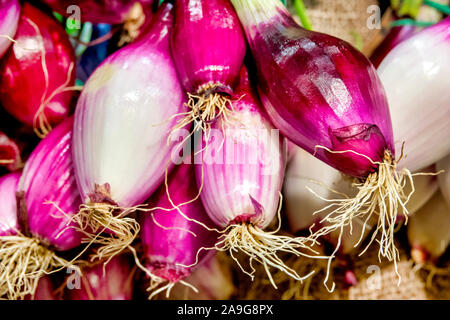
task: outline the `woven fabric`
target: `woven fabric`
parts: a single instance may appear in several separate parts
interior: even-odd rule
[[[314,30],[332,35],[347,41],[357,47],[360,39],[364,47],[368,46],[371,41],[381,30],[376,29],[370,29],[368,26],[368,21],[374,12],[367,9],[372,5],[378,5],[378,1],[374,0],[305,0],[304,2]],[[295,10],[293,6],[292,1],[288,1],[288,7],[291,13],[296,17]]]

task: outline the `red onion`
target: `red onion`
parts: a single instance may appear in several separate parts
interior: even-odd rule
[[[172,52],[181,81],[190,98],[188,104],[191,110],[179,123],[177,127],[182,127],[188,123],[195,122],[195,129],[201,128],[205,131],[209,131],[211,124],[216,118],[223,117],[227,118],[233,108],[229,98],[239,81],[239,73],[244,60],[246,46],[243,32],[237,16],[228,0],[180,0],[175,2],[175,25],[172,40]]]
[[[182,280],[190,275],[193,266],[205,259],[205,252],[198,252],[202,248],[208,248],[214,245],[217,238],[217,233],[208,230],[198,222],[211,227],[213,223],[208,217],[199,197],[195,177],[193,164],[180,164],[171,173],[167,181],[168,188],[163,184],[155,194],[149,200],[149,206],[157,209],[150,214],[145,214],[142,224],[142,241],[147,269],[155,276],[170,283],[152,293],[151,297],[166,289],[168,296],[175,283],[187,284]]]
[[[81,244],[81,235],[74,227],[72,220],[73,214],[77,212],[80,200],[73,172],[71,151],[72,125],[73,119],[69,118],[59,125],[44,139],[40,143],[30,156],[23,171],[18,188],[17,196],[18,200],[18,220],[20,227],[20,233],[16,235],[0,237],[0,260],[9,267],[0,273],[0,296],[6,296],[11,299],[22,298],[29,294],[33,296],[40,277],[71,264],[64,259],[58,256],[57,251],[66,251],[76,247]]]
[[[396,147],[397,149],[405,143],[404,152],[406,156],[399,162],[399,166],[408,168],[412,171],[416,171],[435,163],[450,153],[450,102],[450,76],[450,16],[438,23],[425,29],[399,44],[389,53],[378,68],[378,73],[386,91],[391,113]]]
[[[136,269],[131,267],[131,262],[126,256],[122,255],[114,257],[108,264],[99,263],[93,266],[86,267],[82,268],[82,275],[77,274],[72,276],[79,276],[79,279],[74,279],[73,283],[70,283],[70,287],[66,285],[67,298],[70,300],[131,300],[133,296],[133,290],[134,286],[133,279]]]
[[[7,137],[4,133],[0,131],[0,166],[6,166],[7,170],[14,171],[21,166],[21,159],[20,152],[19,148],[15,142]]]
[[[39,279],[39,281],[34,296],[30,296],[26,297],[26,300],[36,300],[40,301],[47,300],[49,301],[54,300],[58,300],[52,281],[50,277],[51,276],[44,276]]]
[[[329,221],[330,225],[322,228],[313,235],[313,239],[348,226],[354,218],[378,215],[378,230],[382,233],[380,244],[380,255],[396,261],[398,253],[393,240],[393,235],[398,212],[408,213],[404,207],[407,197],[402,191],[406,179],[412,177],[408,170],[399,172],[395,170],[395,157],[392,128],[388,105],[383,88],[375,69],[364,55],[344,41],[331,36],[306,30],[296,24],[280,1],[232,0],[246,32],[247,38],[255,60],[258,73],[258,88],[264,106],[276,127],[288,138],[302,148],[336,169],[360,180],[355,186],[360,190],[354,198],[335,201],[328,205],[335,209],[321,221]],[[384,200],[388,196],[392,205],[385,206]]]
[[[14,36],[16,32],[20,14],[20,4],[18,0],[0,0],[0,58],[2,57],[12,43],[11,40]]]
[[[114,254],[131,244],[139,231],[139,225],[135,219],[126,216],[149,197],[159,186],[164,178],[165,171],[172,169],[171,153],[176,145],[175,142],[168,143],[170,130],[176,122],[172,117],[185,110],[185,94],[178,79],[169,49],[169,34],[172,26],[171,3],[163,4],[149,29],[139,41],[127,46],[111,55],[99,66],[86,83],[78,102],[75,114],[73,150],[76,177],[84,205],[77,217],[81,228],[87,232],[86,241],[103,244],[97,255],[105,257]],[[113,233],[102,236],[98,236],[104,230]]]
[[[259,102],[251,90],[245,67],[241,74],[241,82],[236,91],[233,102],[234,108],[233,114],[228,120],[218,119],[212,124],[211,139],[214,143],[202,152],[202,164],[196,166],[197,185],[202,186],[201,199],[210,218],[224,230],[215,246],[218,251],[229,251],[232,257],[239,250],[250,256],[250,267],[255,260],[264,265],[272,284],[276,287],[268,267],[276,268],[299,280],[303,279],[296,272],[287,266],[277,255],[278,249],[300,255],[296,248],[305,246],[302,239],[296,239],[263,231],[274,219],[276,215],[284,173],[287,154],[285,139],[280,136],[278,130],[275,130],[262,112]],[[253,270],[249,273],[241,266],[242,270],[253,278]]]
[[[17,207],[16,196],[17,188],[21,174],[22,173],[12,173],[7,175],[0,177],[0,237],[16,234],[19,229],[17,218]]]
[[[382,61],[390,51],[400,43],[405,40],[411,37],[418,29],[415,25],[403,25],[401,26],[396,26],[392,27],[382,41],[370,56],[370,60],[376,69],[380,65]]]
[[[45,3],[49,5],[52,9],[65,16],[69,17],[75,12],[73,6],[76,5],[80,10],[80,17],[81,21],[87,21],[95,23],[120,24],[126,22],[130,15],[130,12],[135,4],[140,4],[148,11],[150,11],[153,1],[154,0],[79,0],[75,2],[72,0],[41,0]]]
[[[75,56],[67,35],[64,30],[56,21],[28,3],[24,3],[23,9],[15,39],[15,43],[2,60],[0,68],[0,102],[8,112],[24,124],[35,129],[36,133],[40,136],[44,136],[51,130],[51,126],[60,123],[69,113],[69,104],[73,95],[75,76]]]

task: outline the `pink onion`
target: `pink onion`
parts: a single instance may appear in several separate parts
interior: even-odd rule
[[[13,171],[17,169],[21,166],[21,157],[19,148],[15,142],[7,137],[4,133],[0,131],[0,166],[6,166],[7,170]]]
[[[399,162],[399,166],[408,168],[412,171],[416,171],[433,164],[450,153],[450,142],[448,138],[450,133],[450,81],[450,21],[449,17],[436,24],[423,30],[396,46],[386,57],[378,68],[378,73],[385,88],[390,107],[392,119],[396,149],[400,148],[405,143],[404,153],[405,157]]]
[[[0,296],[6,296],[10,299],[23,298],[27,295],[33,295],[40,277],[69,265],[68,261],[58,256],[58,252],[70,250],[80,245],[81,241],[81,235],[74,227],[72,220],[73,214],[77,212],[80,200],[73,172],[71,146],[73,118],[69,118],[58,126],[44,139],[40,143],[30,156],[25,166],[17,189],[18,209],[17,214],[21,232],[17,235],[0,237],[0,243],[2,247],[0,258],[8,268],[0,273]]]
[[[0,0],[0,59],[7,50],[11,44],[10,38],[13,38],[16,32],[18,24],[20,13],[20,4],[18,0]]]
[[[141,4],[145,9],[145,11],[150,11],[152,6],[153,0],[79,0],[74,2],[73,0],[41,0],[48,5],[54,10],[63,15],[69,17],[75,12],[73,6],[76,5],[80,10],[80,20],[95,23],[120,24],[125,22],[129,16],[133,6],[137,3]]]
[[[21,174],[22,173],[12,173],[7,175],[0,177],[0,237],[16,234],[19,229],[17,218],[17,207],[16,196],[17,188]]]
[[[157,209],[151,213],[144,215],[142,223],[142,241],[147,269],[155,276],[170,283],[154,292],[153,295],[165,289],[170,293],[170,289],[178,282],[184,283],[183,279],[190,275],[193,267],[205,259],[205,252],[198,252],[202,248],[208,248],[214,245],[217,239],[217,233],[208,230],[199,223],[209,226],[214,225],[207,215],[200,199],[195,200],[199,194],[196,183],[193,164],[180,164],[171,173],[167,180],[168,190],[164,183],[155,194],[149,199],[149,206]]]
[[[78,216],[81,227],[89,234],[86,241],[116,243],[119,251],[131,243],[139,231],[139,225],[134,218],[126,216],[151,195],[163,181],[165,172],[173,167],[171,153],[178,142],[168,143],[170,132],[176,121],[172,117],[185,111],[185,94],[178,79],[169,49],[169,36],[172,24],[172,5],[168,3],[162,5],[152,24],[139,41],[127,46],[111,55],[99,66],[86,83],[78,102],[75,114],[73,150],[76,177],[84,205]],[[108,229],[114,235],[95,236]],[[106,250],[107,246],[101,246]]]
[[[24,3],[18,28],[15,38],[16,42],[4,57],[0,66],[0,102],[10,114],[27,126],[33,127],[38,135],[44,136],[51,130],[51,126],[59,123],[68,115],[70,102],[73,95],[72,89],[75,79],[75,56],[67,35],[64,30],[56,21],[28,3]]]
[[[378,226],[376,230],[381,232],[380,255],[396,262],[398,252],[393,241],[397,213],[408,214],[404,206],[408,196],[403,194],[402,189],[411,176],[408,170],[396,171],[394,140],[389,110],[383,87],[373,66],[365,56],[346,42],[328,35],[305,30],[296,23],[282,4],[276,0],[257,1],[253,0],[231,0],[243,24],[258,72],[258,87],[262,102],[274,125],[288,138],[299,146],[339,171],[358,179],[358,192],[355,197],[328,203],[334,210],[324,219],[331,223],[312,235],[313,240],[337,230],[342,232],[356,217],[366,218],[372,215],[378,215]],[[387,196],[393,205],[385,206],[384,200]]]
[[[44,301],[58,300],[52,281],[50,276],[44,276],[40,278],[37,286],[36,291],[33,297],[30,296],[26,297],[26,300],[34,300],[41,301],[46,300]]]
[[[277,255],[277,249],[300,255],[296,248],[304,246],[303,239],[295,239],[263,231],[274,219],[277,213],[287,154],[285,139],[274,128],[262,112],[261,107],[250,86],[247,71],[243,67],[240,85],[236,90],[233,101],[234,111],[228,120],[218,119],[211,126],[211,139],[205,141],[209,145],[201,154],[202,164],[196,166],[197,185],[202,188],[201,199],[210,218],[224,231],[215,246],[217,250],[228,251],[233,257],[237,251],[242,251],[250,257],[250,266],[254,260],[263,264],[273,285],[276,286],[270,274],[269,267],[277,268],[298,280],[302,279],[296,272],[287,266]],[[252,272],[244,271],[253,278],[253,268]]]
[[[132,300],[134,285],[133,280],[136,269],[131,267],[131,262],[125,255],[113,257],[107,264],[99,263],[93,266],[86,267],[82,268],[82,272],[81,276],[78,274],[69,276],[66,288],[67,298],[70,300]],[[74,278],[72,282],[70,278],[80,276],[80,278]]]
[[[180,0],[175,2],[175,20],[174,33],[172,39],[172,52],[181,81],[190,98],[188,104],[190,108],[188,115],[179,121],[179,127],[195,121],[196,127],[208,131],[212,122],[219,117],[228,115],[233,110],[229,98],[239,81],[239,73],[242,66],[246,48],[244,35],[237,16],[228,0]]]
[[[413,25],[403,25],[401,26],[396,26],[392,27],[382,41],[370,56],[370,60],[376,69],[380,65],[382,61],[390,51],[400,43],[405,40],[411,37],[414,33],[418,31],[417,27]]]

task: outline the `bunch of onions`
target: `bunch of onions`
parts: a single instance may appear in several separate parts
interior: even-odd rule
[[[319,159],[345,174],[355,178],[354,186],[358,188],[356,196],[332,201],[323,210],[334,209],[321,220],[328,223],[310,236],[313,240],[338,230],[342,236],[345,227],[350,225],[354,218],[358,217],[367,222],[373,215],[378,216],[378,224],[368,246],[375,240],[377,234],[381,233],[379,255],[396,262],[399,255],[393,239],[398,213],[407,214],[405,206],[409,196],[402,191],[408,181],[412,183],[411,173],[406,169],[398,172],[395,154],[393,133],[388,105],[384,90],[374,67],[365,56],[346,42],[328,35],[306,30],[298,25],[279,1],[231,0],[243,24],[258,72],[258,87],[262,102],[274,125],[290,140]]]
[[[153,276],[153,282],[149,289],[151,291],[150,298],[166,290],[168,297],[172,288],[178,283],[190,286],[184,279],[190,275],[193,267],[205,260],[206,254],[201,248],[209,248],[214,245],[217,239],[217,233],[209,230],[213,224],[207,215],[199,197],[193,164],[183,163],[174,168],[167,180],[167,184],[161,186],[149,200],[149,206],[156,209],[151,213],[145,214],[141,223],[142,229],[141,238],[144,252],[145,266]],[[168,283],[157,289],[155,288],[162,283]]]
[[[279,229],[269,232],[264,231],[271,223],[281,208],[277,209],[283,180],[287,154],[286,141],[271,124],[262,111],[261,107],[250,86],[247,71],[244,66],[241,73],[241,80],[233,99],[234,111],[228,120],[218,119],[211,126],[211,142],[208,148],[197,152],[201,157],[201,164],[196,165],[197,184],[201,190],[201,199],[208,214],[212,221],[223,230],[215,246],[218,251],[227,251],[246,274],[253,278],[254,270],[251,264],[255,261],[263,265],[272,284],[276,287],[269,268],[275,268],[298,280],[304,279],[283,262],[277,254],[278,250],[298,255],[305,254],[297,249],[308,247],[303,239],[276,234]],[[238,251],[249,256],[250,271],[246,270],[235,256]]]
[[[59,256],[59,253],[70,250],[80,245],[81,237],[72,221],[72,215],[76,213],[81,202],[74,177],[71,149],[72,129],[73,118],[69,118],[58,126],[44,139],[40,143],[30,156],[23,170],[17,190],[17,217],[19,228],[15,233],[0,237],[0,259],[4,266],[0,273],[0,296],[10,299],[24,298],[28,295],[33,296],[40,278],[72,264]]]
[[[11,48],[3,58],[0,67],[0,101],[6,111],[28,127],[32,127],[38,136],[43,137],[51,131],[52,127],[65,119],[70,112],[70,104],[73,93],[79,87],[74,87],[75,77],[75,55],[67,35],[62,27],[54,20],[43,12],[26,2],[23,7],[14,43]]]
[[[450,16],[440,22],[423,30],[396,46],[386,57],[378,68],[378,73],[385,88],[391,112],[396,149],[400,148],[405,143],[404,151],[406,155],[398,165],[416,171],[435,163],[450,153],[450,142],[448,138],[450,134],[450,93],[448,89],[450,85],[450,27]]]
[[[132,263],[128,257],[124,255],[114,257],[108,264],[99,263],[81,268],[81,274],[77,273],[69,276],[66,281],[66,295],[69,300],[132,300],[134,285],[133,281],[137,267],[132,267]]]
[[[170,139],[170,131],[176,122],[172,116],[185,111],[186,96],[178,79],[169,49],[169,39],[172,23],[172,5],[166,2],[160,8],[149,28],[138,41],[123,48],[107,58],[91,76],[85,85],[78,102],[75,114],[73,145],[73,153],[76,179],[84,203],[75,218],[84,234],[84,242],[101,245],[93,259],[111,257],[130,246],[140,229],[138,222],[130,215],[157,189],[164,179],[165,172],[169,172],[173,166],[171,155],[180,142]]]
[[[0,166],[6,166],[7,170],[13,171],[17,169],[21,166],[21,157],[19,148],[16,143],[5,135],[4,133],[0,131]]]
[[[18,24],[20,13],[20,4],[18,0],[0,0],[0,58],[3,56],[11,44],[11,39],[12,40],[16,32]]]
[[[239,81],[239,73],[244,59],[246,48],[244,35],[237,16],[232,6],[228,0],[180,0],[175,2],[175,25],[172,40],[172,50],[178,73],[182,83],[189,96],[188,106],[189,110],[178,123],[177,128],[183,127],[187,124],[194,122],[196,130],[200,129],[206,133],[210,131],[212,122],[220,118],[228,119],[233,109],[230,97]]]

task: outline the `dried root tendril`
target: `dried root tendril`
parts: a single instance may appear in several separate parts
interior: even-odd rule
[[[168,137],[170,138],[174,132],[187,126],[194,122],[194,132],[200,130],[205,133],[205,139],[208,143],[210,137],[211,127],[212,123],[221,116],[226,123],[230,118],[234,110],[232,102],[230,98],[220,93],[209,93],[207,92],[212,90],[215,86],[208,85],[201,91],[207,93],[198,95],[188,93],[188,102],[185,104],[189,107],[190,111],[174,115],[171,119],[182,116],[183,118],[179,120],[176,126],[172,130],[172,134]]]
[[[42,276],[56,272],[71,265],[71,263],[62,258],[58,257],[55,253],[44,246],[36,239],[26,237],[20,234],[13,236],[8,236],[0,237],[0,298],[6,298],[10,300],[24,299],[28,295],[34,296],[39,280]]]
[[[126,248],[130,248],[132,243],[140,231],[140,224],[134,219],[126,216],[135,210],[142,210],[139,206],[130,208],[120,208],[116,206],[103,203],[82,204],[80,211],[71,218],[70,223],[75,222],[75,226],[67,226],[75,229],[80,232],[85,236],[81,242],[88,243],[88,247],[93,244],[100,246],[91,258],[92,261],[106,259],[105,265],[115,256],[120,253]],[[118,209],[122,212],[117,215],[114,214]]]
[[[161,278],[156,278],[158,279],[152,279],[152,280],[148,289],[147,287],[147,292],[151,292],[148,298],[150,300],[151,300],[161,293],[165,291],[165,298],[168,299],[170,298],[170,294],[175,285],[180,284],[185,286],[188,288],[192,289],[195,293],[199,292],[197,288],[193,285],[183,280],[179,280],[178,282],[168,282],[168,281]]]
[[[335,250],[329,258],[329,266],[339,249],[345,227],[350,227],[351,232],[353,219],[358,218],[364,221],[363,230],[374,215],[378,215],[378,222],[369,242],[360,254],[364,254],[374,241],[378,242],[380,246],[379,253],[379,258],[384,257],[394,262],[395,270],[399,280],[398,286],[401,282],[401,277],[398,271],[397,263],[400,259],[394,240],[394,235],[396,231],[397,215],[401,214],[405,215],[405,225],[408,220],[408,212],[406,205],[415,191],[414,187],[413,176],[409,170],[405,169],[398,171],[396,161],[392,159],[390,152],[386,150],[383,162],[374,162],[368,157],[350,150],[336,152],[321,146],[317,146],[331,153],[338,153],[351,152],[366,158],[378,167],[377,172],[370,174],[364,182],[356,182],[352,185],[358,189],[357,195],[353,198],[333,199],[335,200],[326,199],[307,187],[309,191],[322,200],[331,203],[322,209],[315,212],[315,214],[331,210],[319,223],[325,226],[310,235],[310,239],[316,240],[335,231],[339,231],[339,237]],[[411,186],[411,193],[405,194],[403,190],[408,182]],[[335,283],[330,290],[327,285],[329,269],[324,284],[331,293],[334,289]],[[355,246],[356,247],[363,241],[363,232]],[[376,239],[380,233],[380,239]]]

